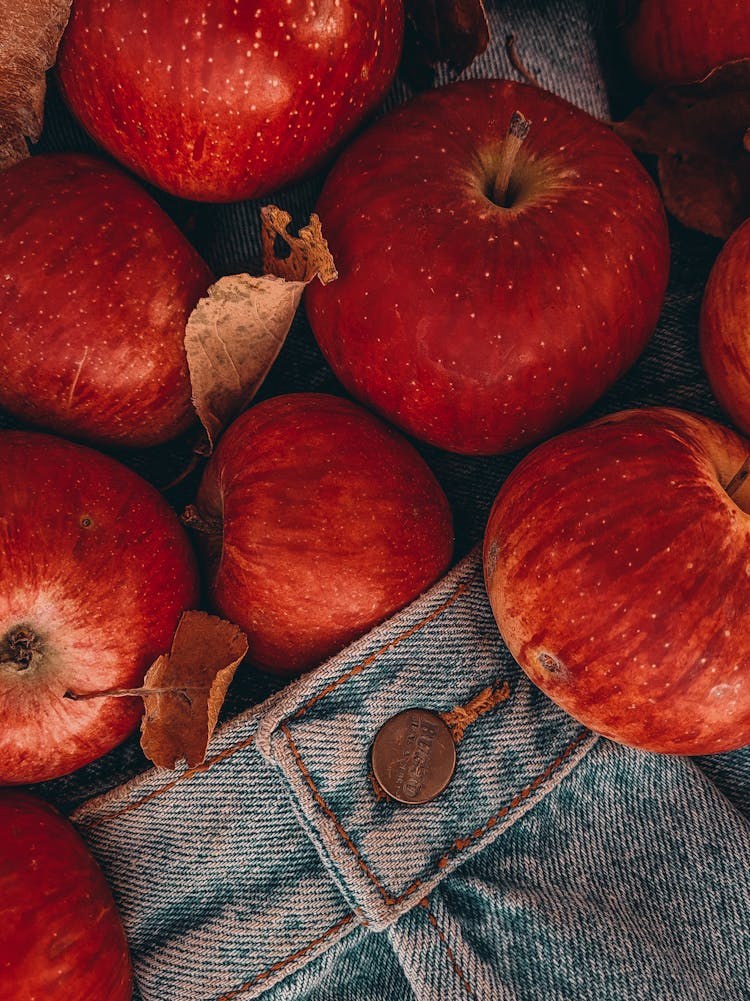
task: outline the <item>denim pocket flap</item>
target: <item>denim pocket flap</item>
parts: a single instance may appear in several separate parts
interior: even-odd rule
[[[511,658],[498,634],[484,589],[479,553],[475,551],[430,591],[400,614],[291,687],[264,717],[258,732],[258,748],[279,767],[297,804],[300,819],[347,898],[373,927],[384,927],[425,897],[443,876],[503,832],[573,768],[597,739],[535,689]],[[371,747],[380,728],[397,713],[417,707],[439,715],[450,724],[457,742],[455,774],[436,799],[421,805],[398,803],[386,795],[372,772]]]

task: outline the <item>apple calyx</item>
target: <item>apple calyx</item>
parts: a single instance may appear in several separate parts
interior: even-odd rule
[[[41,653],[41,643],[36,633],[28,625],[20,625],[9,630],[0,642],[0,667],[8,666],[20,673],[29,669]]]
[[[510,208],[509,193],[510,182],[517,156],[525,139],[528,135],[532,123],[517,110],[512,114],[508,128],[500,150],[498,168],[492,191],[491,198],[494,203],[500,207]]]

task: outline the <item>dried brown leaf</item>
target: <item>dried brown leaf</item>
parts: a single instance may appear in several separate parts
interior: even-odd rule
[[[625,121],[613,125],[618,134],[637,152],[657,155],[660,180],[666,207],[685,225],[725,239],[750,213],[750,156],[745,139],[750,127],[750,58],[728,63],[716,69],[701,81],[657,89]]]
[[[147,757],[159,767],[172,768],[184,758],[190,767],[202,762],[229,685],[248,648],[246,637],[238,627],[227,621],[200,611],[183,612],[174,636],[169,654],[159,656],[144,677],[142,697],[146,708],[141,726],[141,746]]]
[[[222,278],[209,288],[207,297],[199,301],[188,320],[185,336],[185,347],[191,380],[193,404],[212,448],[219,434],[253,399],[282,347],[290,328],[305,286],[317,276],[324,284],[336,278],[336,270],[316,215],[296,238],[286,231],[291,217],[272,206],[263,209],[264,276],[258,277],[242,274]],[[274,254],[273,247],[278,236],[288,244],[290,252],[283,260]]]
[[[696,156],[682,157],[664,155],[659,158],[658,167],[660,184],[667,209],[684,225],[715,237],[726,240],[743,221],[750,216],[750,180],[740,166]]]
[[[38,140],[42,127],[46,71],[54,65],[59,42],[70,15],[71,0],[0,0],[0,171],[29,156],[25,137],[33,141]]]
[[[292,219],[288,213],[273,205],[261,208],[262,228],[263,268],[266,273],[280,277],[291,282],[302,282],[304,286],[317,277],[325,285],[338,278],[335,264],[323,235],[319,217],[313,213],[307,226],[299,230],[298,237],[288,232]],[[288,246],[289,254],[281,258],[276,252],[277,237]]]
[[[407,22],[405,61],[408,70],[425,84],[429,81],[423,71],[444,61],[458,72],[464,69],[486,50],[490,41],[490,28],[483,0],[407,0],[406,6]]]

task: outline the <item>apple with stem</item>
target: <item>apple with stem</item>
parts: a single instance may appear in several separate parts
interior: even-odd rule
[[[627,56],[635,74],[646,83],[654,85],[689,82],[703,78],[714,68],[729,61],[750,57],[750,18],[746,0],[652,0],[620,0],[620,23]]]
[[[669,253],[665,213],[655,185],[627,147],[603,124],[549,92],[509,81],[479,80],[455,84],[424,94],[382,118],[346,150],[329,175],[317,207],[340,277],[328,288],[309,287],[306,293],[307,314],[320,347],[340,380],[352,395],[419,439],[455,452],[490,454],[510,451],[541,439],[580,415],[636,360],[656,326],[667,282]]]
[[[168,650],[181,613],[197,604],[199,597],[198,571],[187,536],[170,507],[153,487],[116,461],[89,448],[36,432],[0,432],[0,512],[0,733],[0,785],[37,782],[64,775],[103,755],[137,729],[144,705],[135,697],[72,701],[66,693],[137,688],[155,658]]]
[[[76,0],[59,51],[57,70],[63,94],[72,111],[97,142],[133,171],[165,190],[192,200],[227,201],[258,197],[309,174],[326,161],[353,129],[380,104],[396,72],[403,40],[404,16],[402,0],[265,0],[182,0],[175,4],[159,0]]]
[[[20,790],[0,790],[0,896],[3,920],[0,930],[0,997],[5,1001],[29,1001],[38,997],[48,1001],[76,1001],[86,999],[106,1001],[132,1001],[133,980],[128,947],[122,923],[103,873],[75,828],[47,802]]]
[[[507,478],[491,510],[484,541],[485,580],[494,615],[509,650],[531,679],[559,705],[591,729],[621,743],[653,751],[680,754],[710,754],[750,744],[750,484],[747,477],[750,442],[709,419],[666,408],[620,412],[547,441],[527,456]]]
[[[0,175],[0,215],[4,219],[0,253],[0,405],[27,422],[61,434],[111,446],[145,447],[170,440],[196,422],[184,341],[186,319],[213,279],[207,266],[169,218],[137,184],[117,168],[97,158],[75,154],[57,154],[27,159]]]
[[[722,408],[742,431],[750,435],[750,221],[746,221],[734,232],[722,249],[712,269],[704,292],[699,323],[701,358],[711,387]]]
[[[276,674],[295,674],[312,667],[415,598],[447,569],[452,555],[453,536],[451,512],[444,493],[422,458],[404,438],[366,411],[347,400],[321,394],[294,394],[269,399],[245,412],[225,431],[205,470],[195,507],[186,512],[186,522],[198,530],[197,540],[203,551],[210,601],[219,614],[238,624],[248,637],[250,663]]]

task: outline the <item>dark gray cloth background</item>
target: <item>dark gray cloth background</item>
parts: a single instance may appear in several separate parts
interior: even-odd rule
[[[597,0],[528,0],[507,6],[490,0],[488,6],[493,32],[492,45],[469,72],[473,76],[518,76],[511,68],[504,47],[506,33],[514,31],[519,52],[541,84],[580,105],[605,110],[609,101],[614,116],[620,116],[638,99],[638,86],[628,77],[612,31],[612,16]],[[686,230],[670,219],[673,259],[668,292],[655,338],[637,364],[584,419],[627,407],[666,403],[722,419],[701,369],[697,348],[697,322],[702,291],[712,263],[721,245],[718,241]],[[306,222],[326,175],[321,175],[261,201],[215,206],[193,205],[148,189],[184,229],[217,275],[257,269],[260,251],[258,206],[273,201],[291,212],[297,225]],[[455,516],[458,559],[481,537],[489,508],[503,479],[522,454],[487,458],[456,456],[415,442],[445,489]],[[286,344],[258,398],[294,391],[343,392],[320,354],[301,309]],[[68,777],[36,788],[65,811],[148,767],[135,736],[108,756]],[[93,143],[71,118],[50,78],[44,133],[34,152],[70,150],[97,152]],[[118,457],[157,485],[169,482],[189,458],[190,435],[177,443],[140,453],[116,453]],[[222,718],[238,713],[279,687],[279,680],[241,671],[230,692]],[[717,781],[733,786],[733,777],[745,770],[744,758],[723,756],[708,765]],[[198,481],[195,475],[169,496],[178,512],[191,500]],[[582,45],[591,49],[592,32],[599,49],[599,66],[594,59],[591,72],[580,68]],[[385,109],[406,99],[412,91],[400,76],[385,104]],[[450,71],[442,68],[436,76],[436,85],[452,79]],[[0,426],[18,426],[14,419],[0,413]]]

